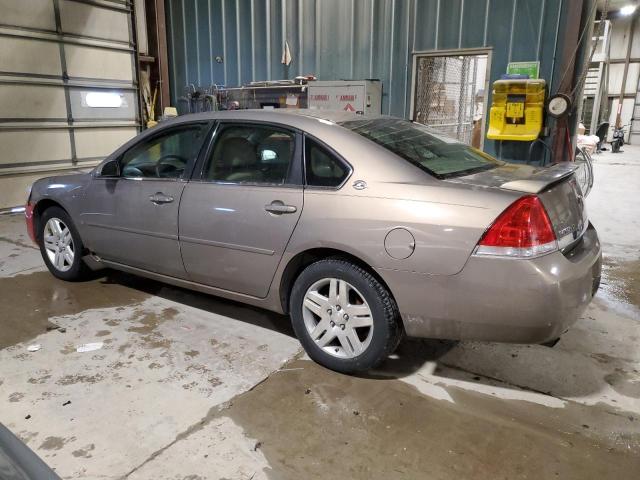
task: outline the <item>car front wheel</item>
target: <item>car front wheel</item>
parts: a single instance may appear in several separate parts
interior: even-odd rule
[[[77,231],[69,215],[62,209],[58,207],[51,207],[44,211],[40,220],[39,244],[42,256],[50,272],[59,279],[70,281],[82,280],[89,270],[82,259],[84,247]]]
[[[292,291],[290,309],[294,331],[308,354],[313,360],[330,369],[344,373],[354,373],[369,370],[377,366],[396,349],[402,334],[397,307],[389,291],[372,275],[361,267],[340,259],[325,259],[309,265],[297,278]]]

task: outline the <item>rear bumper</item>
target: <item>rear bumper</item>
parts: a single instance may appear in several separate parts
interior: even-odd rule
[[[590,224],[579,244],[566,255],[556,252],[530,260],[503,258],[470,257],[461,273],[450,276],[423,275],[415,273],[386,270],[377,270],[392,290],[399,307],[406,332],[409,336],[466,340],[479,340],[518,343],[542,343],[556,338],[566,331],[579,317],[591,300],[599,284],[601,268],[601,249],[596,230]]]

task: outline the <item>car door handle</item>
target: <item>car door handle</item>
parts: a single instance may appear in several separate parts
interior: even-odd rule
[[[281,214],[289,214],[297,212],[297,207],[292,205],[285,205],[282,201],[276,200],[269,204],[264,206],[265,210],[271,213],[280,215]]]
[[[161,192],[158,192],[154,194],[149,196],[149,200],[153,203],[158,205],[170,203],[174,201],[174,197],[166,195]]]

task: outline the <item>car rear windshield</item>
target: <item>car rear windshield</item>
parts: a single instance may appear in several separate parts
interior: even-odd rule
[[[479,150],[438,134],[426,127],[406,120],[389,118],[355,120],[339,123],[343,126],[378,144],[439,179],[449,178],[467,175],[499,166],[501,162]]]

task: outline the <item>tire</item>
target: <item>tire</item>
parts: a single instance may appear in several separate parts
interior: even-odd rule
[[[82,259],[83,253],[85,249],[79,234],[69,215],[61,207],[50,207],[44,211],[40,219],[38,237],[41,254],[48,269],[55,277],[67,281],[79,281],[85,279],[90,271]]]
[[[619,153],[620,149],[620,144],[618,140],[617,140],[612,143],[612,153]]]
[[[324,259],[309,265],[296,279],[290,296],[290,312],[294,331],[309,356],[318,363],[332,370],[344,373],[357,373],[373,369],[386,359],[397,347],[402,337],[403,331],[397,306],[391,294],[376,278],[363,268],[341,259]]]

